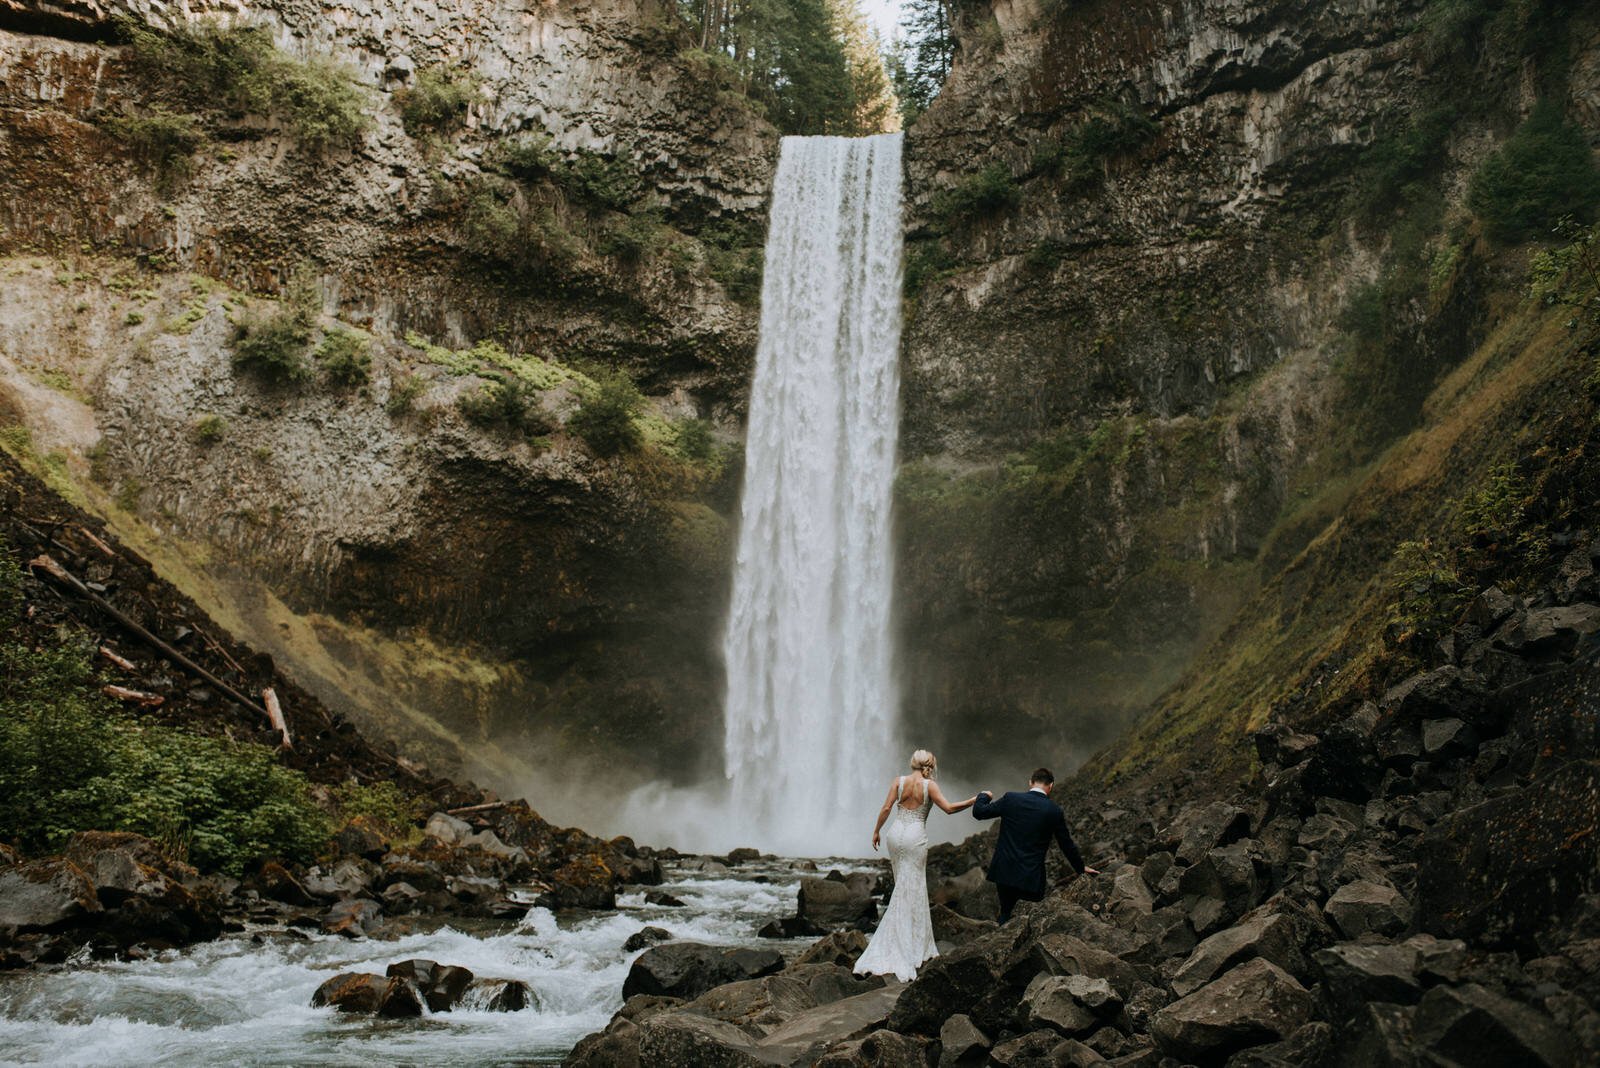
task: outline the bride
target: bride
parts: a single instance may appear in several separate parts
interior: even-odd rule
[[[912,773],[894,780],[878,816],[871,841],[875,851],[884,840],[892,866],[894,885],[890,901],[874,936],[854,967],[855,975],[892,975],[900,981],[912,981],[920,965],[937,955],[931,920],[925,868],[928,846],[925,821],[933,804],[950,815],[972,807],[977,797],[952,804],[945,800],[935,780],[937,761],[931,752],[920,748],[911,756]],[[889,829],[879,837],[887,820]]]

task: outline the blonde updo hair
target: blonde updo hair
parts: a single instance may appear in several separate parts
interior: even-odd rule
[[[911,755],[910,766],[913,771],[921,772],[926,778],[931,780],[935,778],[937,767],[937,760],[931,752],[925,749],[918,749]]]

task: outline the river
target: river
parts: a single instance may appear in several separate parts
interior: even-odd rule
[[[682,908],[648,905],[642,890],[621,896],[617,912],[562,914],[535,907],[522,921],[470,930],[444,927],[391,940],[359,940],[260,928],[140,962],[77,962],[32,972],[0,974],[0,1064],[217,1064],[292,1065],[409,1064],[444,1065],[557,1064],[582,1036],[603,1027],[620,1004],[622,983],[637,953],[621,949],[628,937],[647,924],[665,928],[678,940],[728,945],[761,945],[796,951],[808,943],[758,939],[753,932],[771,918],[793,914],[802,865],[782,860],[747,863],[725,873],[707,874],[681,866],[670,868],[664,890],[686,903]],[[384,971],[386,965],[413,957],[466,966],[479,976],[522,980],[531,987],[538,1006],[518,1013],[450,1012],[409,1020],[373,1020],[309,1007],[312,994],[323,981],[340,971]]]

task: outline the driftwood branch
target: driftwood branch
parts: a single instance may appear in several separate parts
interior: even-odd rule
[[[91,601],[125,628],[145,641],[179,665],[218,689],[238,704],[267,718],[272,718],[266,710],[137,623],[90,589],[46,553],[29,562],[30,567],[43,571]]]
[[[458,808],[446,810],[448,815],[460,817],[458,816],[488,811],[505,807],[511,802],[504,801],[495,801]]]
[[[80,525],[75,528],[97,549],[108,558],[117,559],[118,555],[113,548],[86,527]]]
[[[131,689],[115,685],[107,685],[101,688],[103,693],[118,700],[148,707],[158,707],[165,703],[165,698],[160,695]]]
[[[98,650],[100,655],[121,669],[130,673],[138,671],[136,665],[109,648],[101,645]]]
[[[262,690],[261,694],[266,712],[274,728],[280,733],[282,748],[288,749],[292,747],[292,740],[282,708],[274,689],[269,687]]]

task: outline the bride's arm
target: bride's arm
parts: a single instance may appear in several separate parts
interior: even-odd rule
[[[880,832],[891,811],[893,806],[897,799],[899,779],[891,783],[888,793],[877,817],[872,837],[872,843],[874,850],[878,849],[880,844]]]
[[[935,782],[929,781],[928,786],[929,796],[938,807],[947,814],[952,814],[963,811],[973,806],[976,800],[976,796],[953,804],[945,799],[941,791]]]

